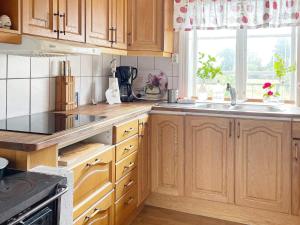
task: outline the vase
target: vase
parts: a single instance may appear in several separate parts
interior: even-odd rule
[[[197,89],[198,99],[201,101],[206,101],[208,98],[208,94],[205,82],[203,81],[201,81],[200,84],[197,85]]]

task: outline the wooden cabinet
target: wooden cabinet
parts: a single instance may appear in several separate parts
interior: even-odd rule
[[[129,0],[112,0],[112,27],[111,25],[112,31],[112,47],[114,48],[123,49],[127,49],[127,1]]]
[[[127,0],[86,0],[86,11],[87,15],[86,20],[86,39],[87,43],[95,44],[100,46],[117,48],[122,49],[127,49]]]
[[[151,116],[151,156],[152,187],[152,191],[159,193],[178,196],[183,195],[184,191],[184,117],[175,115],[160,115],[156,114]]]
[[[85,0],[59,0],[59,17],[60,21],[59,22],[60,26],[59,31],[59,39],[73,41],[81,42],[85,42]]]
[[[92,44],[100,45],[101,46],[110,47],[111,45],[111,31],[110,33],[111,25],[111,16],[112,0],[86,0],[86,42]]]
[[[151,165],[150,138],[150,120],[149,115],[146,115],[139,119],[139,141],[138,162],[138,203],[139,205],[143,203],[150,194],[151,190]]]
[[[233,131],[234,119],[209,117],[191,116],[186,117],[185,136],[185,196],[229,203],[234,203],[234,135]]]
[[[59,21],[58,14],[58,0],[41,0],[37,1],[31,0],[23,0],[22,9],[23,20],[22,21],[23,33],[28,34],[46,37],[54,38],[58,38],[58,19]]]
[[[162,51],[163,45],[163,21],[164,5],[163,0],[129,0],[128,4],[128,49],[131,50]]]
[[[291,211],[291,122],[256,120],[242,120],[236,120],[236,204],[243,206],[251,207],[286,213]]]
[[[292,214],[296,216],[300,216],[300,140],[294,140],[293,143],[293,148],[292,167]]]
[[[37,1],[31,0],[23,0],[23,33],[40,36],[53,38],[57,38],[65,40],[84,42],[85,40],[85,0],[41,0]]]

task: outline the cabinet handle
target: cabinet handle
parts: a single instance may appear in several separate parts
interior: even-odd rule
[[[124,152],[125,150],[126,152],[132,150],[134,147],[134,145],[130,145],[129,147],[124,148]]]
[[[55,17],[59,16],[59,13],[53,13],[53,17]],[[59,33],[59,30],[55,29],[52,31],[55,33]],[[58,22],[56,19],[56,23],[58,27]]]
[[[110,29],[109,27],[110,37],[109,41],[112,45],[114,43],[113,32],[114,32],[114,28],[112,26]]]
[[[237,138],[240,138],[240,122],[238,122],[237,125]]]
[[[298,147],[298,143],[295,143],[295,160],[298,161],[298,152],[299,148]]]
[[[114,35],[115,39],[114,37],[114,43],[117,44],[117,28],[114,28]]]
[[[87,167],[92,167],[98,165],[102,163],[102,160],[96,159],[95,160],[95,161],[91,163],[87,163],[86,166]]]
[[[125,202],[125,205],[130,205],[134,200],[133,196],[132,198],[131,196],[128,201]]]
[[[126,184],[125,183],[124,188],[127,188],[131,186],[134,182],[135,181],[131,180]]]
[[[133,128],[129,128],[129,129],[124,131],[124,133],[125,135],[130,133],[130,132],[134,130]]]
[[[232,135],[232,121],[230,119],[229,126],[229,137],[233,136]]]
[[[94,217],[100,212],[101,212],[101,210],[96,208],[95,208],[93,213],[89,216],[86,216],[84,221],[86,221],[84,222],[88,221]]]
[[[64,13],[62,14],[60,14],[59,17],[62,18],[63,18],[63,31],[60,31],[60,33],[66,35],[66,14]]]
[[[127,166],[124,166],[124,169],[127,170],[133,167],[135,164],[134,162],[129,162],[131,163]]]
[[[130,31],[128,34],[128,46],[131,46],[132,38],[132,33]]]

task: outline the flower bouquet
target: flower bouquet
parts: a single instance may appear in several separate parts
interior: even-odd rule
[[[264,91],[263,98],[264,102],[267,103],[279,103],[279,99],[280,95],[278,91],[275,90],[275,85],[269,82],[265,82],[267,83],[264,83],[262,87]]]

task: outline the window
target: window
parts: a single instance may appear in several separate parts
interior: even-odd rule
[[[197,95],[197,90],[200,81],[195,76],[198,66],[199,68],[198,57],[198,53],[202,52],[216,57],[218,63],[221,67],[224,75],[217,80],[211,81],[207,84],[208,94],[211,98],[213,89],[218,80],[225,88],[226,83],[230,83],[237,88],[239,98],[246,99],[262,99],[263,93],[262,87],[263,83],[268,82],[274,83],[278,82],[274,77],[273,67],[274,55],[279,54],[286,61],[288,65],[295,63],[296,59],[296,33],[295,28],[271,28],[247,30],[201,30],[189,32],[189,60],[189,66],[190,82],[189,95]],[[284,83],[284,90],[282,99],[295,101],[295,74],[289,74]]]

